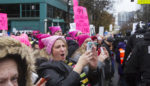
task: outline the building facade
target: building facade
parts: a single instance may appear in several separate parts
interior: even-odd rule
[[[44,33],[48,31],[48,27],[51,26],[53,26],[60,25],[63,30],[63,32],[67,30],[66,26],[67,22],[67,18],[66,14],[69,12],[70,15],[73,16],[73,11],[71,8],[69,11],[67,10],[68,6],[68,5],[65,1],[61,0],[0,0],[0,13],[7,13],[8,17],[8,26],[9,30],[7,31],[13,31],[13,29],[15,29],[19,31],[24,30],[39,30]]]
[[[121,26],[123,25],[131,19],[135,18],[134,17],[135,12],[134,11],[132,12],[120,12],[118,15],[118,25]]]

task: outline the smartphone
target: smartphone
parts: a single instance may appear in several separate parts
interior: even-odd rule
[[[87,45],[87,51],[90,51],[88,50],[92,51],[92,48],[94,43],[92,42],[88,42]]]
[[[100,47],[101,51],[101,53],[104,53],[103,47]]]

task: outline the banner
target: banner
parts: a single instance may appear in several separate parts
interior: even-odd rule
[[[87,11],[85,7],[79,6],[75,6],[74,8],[73,6],[74,12],[74,21],[76,24],[76,30],[79,30],[83,33],[88,33],[89,35],[90,31],[89,26],[89,21]]]
[[[7,14],[4,13],[0,13],[0,30],[8,30],[8,23],[7,18]]]
[[[73,6],[78,6],[78,0],[73,0]]]

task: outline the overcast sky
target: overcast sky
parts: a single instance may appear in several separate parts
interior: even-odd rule
[[[139,7],[140,9],[140,5],[137,4],[137,0],[134,0],[134,2],[131,2],[131,0],[116,0],[117,2],[115,5],[115,9],[117,12],[121,12],[128,11],[126,12],[136,11]]]

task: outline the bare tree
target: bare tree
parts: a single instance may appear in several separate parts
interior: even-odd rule
[[[107,29],[108,29],[110,24],[113,24],[114,20],[113,15],[108,13],[107,10],[111,8],[111,4],[109,0],[80,0],[80,3],[78,3],[82,6],[85,6],[87,9],[89,17],[90,23],[95,25],[96,27],[96,32],[98,32],[99,25],[100,26],[104,26],[106,30]]]

